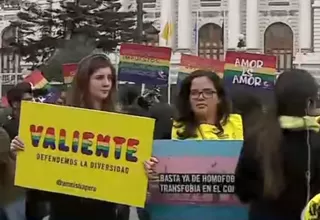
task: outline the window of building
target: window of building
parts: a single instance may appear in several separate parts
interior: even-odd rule
[[[17,32],[16,28],[14,28],[10,26],[8,27],[7,27],[3,30],[2,34],[2,38],[1,39],[2,43],[1,47],[4,48],[9,47],[13,44],[12,43],[16,42],[17,38]]]
[[[293,33],[291,28],[287,25],[283,23],[279,22],[271,24],[267,29],[266,29],[264,38],[265,44],[264,46],[265,54],[269,54],[277,56],[277,60],[278,62],[277,64],[278,72],[281,72],[285,70],[291,69],[293,65]]]
[[[221,0],[200,0],[200,6],[203,7],[220,7],[221,3]]]
[[[223,27],[222,29],[219,25],[212,23],[208,23],[201,27],[199,31],[198,42],[198,55],[202,57],[211,58],[219,60],[223,60],[224,58],[223,37]]]
[[[159,44],[159,32],[155,27],[151,25],[151,26],[146,29],[145,29],[144,33],[145,31],[145,40],[143,44],[145,45],[154,46],[158,46]]]
[[[289,0],[269,0],[269,1],[268,5],[271,6],[289,6],[290,4]]]
[[[142,0],[143,2],[143,8],[148,9],[152,9],[156,8],[156,0]]]

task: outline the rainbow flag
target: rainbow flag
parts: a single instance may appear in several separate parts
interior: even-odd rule
[[[62,68],[63,72],[64,82],[66,84],[71,84],[72,82],[77,69],[78,65],[77,63],[66,63],[68,64],[63,64]]]
[[[223,76],[225,62],[218,60],[210,59],[202,57],[194,56],[190,55],[182,54],[181,59],[180,66],[177,83],[179,84],[185,77],[194,71],[199,69],[204,70],[209,70],[215,72],[221,79]]]
[[[42,89],[48,86],[50,86],[48,82],[40,70],[35,70],[24,79],[24,82],[27,82],[31,84],[33,89]]]
[[[242,52],[235,52],[227,51],[224,72],[224,83],[230,94],[233,96],[242,92],[248,92],[260,96],[267,93],[273,90],[276,78],[276,72],[277,58],[273,56],[261,54],[257,54]]]
[[[120,60],[118,72],[118,76],[120,81],[134,82],[138,84],[168,85],[170,63],[171,55],[171,48],[150,46],[134,44],[122,44],[120,50]]]
[[[34,97],[36,102],[51,103],[56,103],[60,96],[60,92],[58,89],[51,86],[40,70],[35,70],[24,79],[24,82],[27,82],[31,84],[33,90],[46,90],[46,94],[35,96],[37,97]]]

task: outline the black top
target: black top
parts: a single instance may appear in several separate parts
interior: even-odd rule
[[[306,204],[307,196],[307,186],[306,173],[308,166],[308,160],[307,131],[294,131],[284,130],[282,143],[281,147],[282,151],[284,172],[285,188],[277,199],[266,199],[263,195],[263,176],[260,167],[260,163],[254,158],[251,145],[255,143],[250,140],[245,140],[236,170],[235,177],[235,189],[236,193],[242,202],[250,204],[249,220],[277,219],[300,220],[301,213]],[[311,197],[320,192],[320,136],[314,132],[310,132],[311,147]]]
[[[6,131],[10,137],[11,140],[15,138],[18,134],[19,126],[19,120],[15,118],[11,117],[10,116],[10,120],[9,118],[4,124],[3,127]]]
[[[51,210],[50,213],[50,220],[67,220],[71,219],[84,220],[116,220],[116,206],[114,203],[110,203],[96,200],[89,199],[85,199],[73,196],[69,196],[60,194],[52,194],[50,197]]]

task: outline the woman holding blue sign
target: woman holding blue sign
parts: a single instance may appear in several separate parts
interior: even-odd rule
[[[308,116],[315,106],[318,90],[318,86],[311,74],[306,71],[298,69],[282,73],[277,80],[275,87],[275,108],[263,112],[259,109],[260,114],[252,114],[256,122],[255,127],[248,127],[246,133],[250,134],[246,136],[241,154],[237,165],[235,181],[235,189],[236,193],[242,202],[250,205],[249,216],[249,220],[299,220],[302,211],[307,202],[320,191],[320,135],[319,137],[320,126],[315,117]],[[251,132],[252,128],[256,130]]]
[[[209,140],[214,141],[237,141],[241,144],[243,140],[243,127],[241,115],[232,114],[229,100],[224,89],[222,81],[214,72],[202,70],[197,70],[192,73],[181,82],[180,90],[178,94],[176,106],[178,114],[173,124],[171,138],[177,140],[187,140],[183,143],[179,142],[183,145],[180,149],[181,152],[187,145],[192,147],[196,153],[197,151],[196,143],[190,141],[195,140],[205,141]],[[198,193],[178,192],[176,191],[171,195],[176,194],[181,197],[171,203],[157,203],[150,204],[150,209],[152,213],[152,219],[158,219],[193,220],[198,219],[200,214],[202,220],[221,219],[234,220],[236,216],[238,219],[244,219],[238,216],[238,212],[232,215],[225,214],[229,206],[224,206],[218,214],[214,214],[215,210],[219,209],[220,195],[225,194],[221,192],[209,193]],[[216,164],[215,159],[210,156],[205,156],[195,153],[193,156],[187,155],[182,157],[188,161],[196,161],[194,159],[209,161],[198,169],[199,176],[208,174],[205,172],[210,172],[209,175]],[[163,167],[162,160],[168,159],[164,157],[158,158],[152,157],[150,160],[145,162],[145,168],[151,181],[160,177],[159,167]],[[191,167],[187,164],[175,163],[177,167],[176,172],[165,171],[160,173],[189,173],[184,167]],[[184,194],[189,194],[191,198],[183,199]],[[197,164],[192,168],[193,172],[197,170]],[[175,160],[179,159],[177,155],[177,158],[172,157],[168,160]],[[151,197],[157,193],[151,190]],[[200,198],[205,194],[206,198]],[[233,195],[225,195],[229,198]],[[177,172],[179,168],[182,172]],[[223,173],[221,169],[218,173]],[[232,197],[227,200],[232,201]],[[235,157],[231,159],[235,161]],[[156,206],[159,207],[156,211]],[[207,168],[211,170],[206,171]]]
[[[117,82],[116,75],[116,71],[109,58],[102,54],[94,54],[83,59],[78,66],[77,73],[74,78],[71,90],[66,105],[88,109],[93,109],[103,111],[115,111],[115,103],[114,99],[116,91]],[[49,202],[50,200],[50,220],[67,220],[71,219],[84,220],[102,220],[106,219],[111,220],[116,220],[116,204],[95,200],[53,193],[47,193]],[[23,141],[16,137],[11,143],[11,152],[15,153],[24,149]]]
[[[214,73],[209,71],[197,70],[192,73],[182,81],[179,93],[176,107],[178,112],[178,116],[173,126],[172,133],[172,139],[176,139],[183,140],[187,139],[210,140],[217,140],[221,139],[226,140],[243,140],[243,135],[242,120],[240,115],[235,114],[231,114],[230,100],[227,98],[225,90],[223,87],[222,80]]]
[[[209,140],[217,140],[221,139],[228,140],[243,140],[243,126],[241,116],[236,114],[231,114],[231,109],[230,100],[227,98],[226,93],[221,80],[218,75],[210,71],[198,70],[192,73],[181,82],[181,87],[177,99],[176,109],[177,107],[178,116],[173,125],[172,132],[172,139],[186,140],[186,139]],[[153,168],[156,164],[157,160],[156,158],[152,158],[144,164],[148,173],[153,173]]]

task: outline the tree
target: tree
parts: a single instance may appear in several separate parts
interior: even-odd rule
[[[24,5],[21,11],[17,14],[18,20],[12,21],[10,25],[18,30],[18,38],[15,44],[11,46],[16,49],[24,59],[27,62],[31,63],[33,67],[37,67],[41,64],[45,62],[55,50],[58,45],[59,41],[63,40],[63,34],[58,31],[61,30],[61,20],[54,18],[54,15],[49,11],[52,4],[53,3],[48,1],[49,7],[46,5],[45,7],[41,6],[34,2],[29,2]]]
[[[95,48],[95,42],[92,38],[91,40],[84,36],[80,34],[73,34],[72,38],[64,43],[64,45],[55,52],[50,58],[47,62],[40,67],[41,71],[44,73],[46,78],[50,81],[52,80],[55,81],[63,82],[62,65],[66,63],[76,63],[80,61],[84,57],[90,54]]]
[[[30,2],[23,7],[22,11],[18,13],[18,20],[11,22],[11,25],[19,30],[19,38],[17,42],[13,47],[19,52],[26,61],[32,63],[34,67],[44,64],[49,60],[52,55],[57,53],[57,50],[62,49],[66,44],[66,42],[72,40],[72,36],[77,35],[83,35],[90,43],[94,41],[94,46],[106,52],[113,52],[117,46],[123,42],[132,42],[136,34],[135,28],[136,24],[136,12],[119,12],[121,5],[118,0],[58,0],[58,3],[53,0],[46,0],[46,4],[42,5]]]

